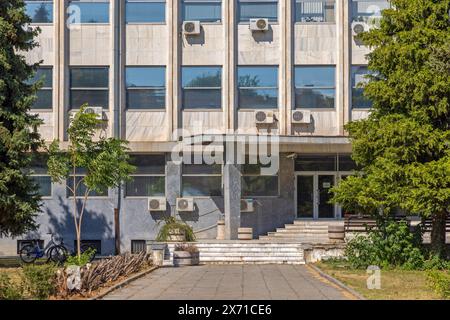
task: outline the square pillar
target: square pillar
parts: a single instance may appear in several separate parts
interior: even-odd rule
[[[238,229],[240,226],[240,210],[241,188],[241,174],[238,165],[231,163],[226,163],[223,170],[224,188],[224,200],[225,222],[225,239],[230,240],[234,240],[238,239]]]
[[[176,216],[176,198],[181,196],[181,175],[182,165],[171,161],[167,161],[166,166],[166,198],[169,205],[170,209],[168,209],[172,216]]]

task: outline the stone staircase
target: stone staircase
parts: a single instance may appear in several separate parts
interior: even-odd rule
[[[329,243],[328,234],[328,225],[344,225],[343,221],[332,220],[322,221],[294,220],[293,224],[286,224],[284,228],[277,228],[275,232],[270,232],[264,236],[260,236],[259,239],[264,241],[279,242],[277,241],[288,242],[296,242],[306,244],[324,244]]]
[[[278,242],[274,243],[260,240],[234,241],[213,241],[201,240],[195,244],[200,253],[200,263],[213,264],[305,264],[304,255],[304,251],[302,245],[298,243],[286,243]],[[173,260],[173,254],[174,244],[168,244],[169,253],[168,260],[166,264],[170,264]]]

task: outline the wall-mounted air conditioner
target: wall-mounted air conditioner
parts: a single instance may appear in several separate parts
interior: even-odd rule
[[[308,110],[296,110],[292,111],[292,123],[297,124],[310,124],[311,122],[311,112]]]
[[[182,25],[183,34],[188,35],[199,35],[200,33],[200,21],[184,21]]]
[[[166,211],[166,198],[164,197],[149,197],[148,200],[148,210],[151,211]]]
[[[254,112],[255,118],[255,122],[258,124],[270,124],[274,123],[275,119],[274,113],[273,111],[261,110],[257,110]]]
[[[352,33],[353,36],[356,36],[364,32],[366,32],[370,30],[371,28],[367,23],[358,21],[353,21],[351,25]]]
[[[177,198],[176,203],[176,207],[177,211],[182,211],[180,212],[189,211],[194,211],[194,199],[192,198],[182,197],[184,198]]]
[[[249,27],[251,31],[268,31],[269,29],[269,23],[268,19],[264,18],[257,18],[253,19],[250,19],[250,23]]]

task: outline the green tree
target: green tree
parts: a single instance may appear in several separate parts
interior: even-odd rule
[[[40,209],[40,196],[36,193],[38,189],[35,182],[28,176],[25,170],[30,164],[33,153],[43,145],[36,128],[42,123],[37,115],[32,115],[28,113],[36,97],[36,92],[40,84],[30,84],[29,82],[36,70],[38,64],[28,64],[22,54],[35,48],[37,44],[34,40],[40,30],[23,27],[31,21],[25,13],[24,2],[20,0],[2,0],[0,4],[0,235],[16,236],[36,228],[35,215]]]
[[[346,126],[352,142],[354,160],[361,166],[361,170],[335,187],[333,200],[347,209],[365,212],[387,214],[398,208],[410,214],[419,214],[425,218],[432,217],[432,251],[440,256],[444,256],[445,240],[445,219],[450,209],[450,71],[449,63],[450,23],[449,15],[450,0],[391,0],[392,8],[383,11],[380,27],[361,35],[361,40],[373,50],[368,54],[369,68],[373,72],[364,88],[364,94],[373,101],[373,109],[367,119],[351,122]]]
[[[130,179],[130,175],[136,169],[129,162],[128,148],[126,146],[127,142],[114,138],[107,138],[99,134],[99,128],[104,122],[93,113],[85,112],[86,105],[82,107],[75,115],[67,131],[68,135],[68,145],[66,149],[60,148],[60,142],[56,140],[50,145],[48,163],[49,173],[55,183],[67,183],[67,188],[71,193],[73,201],[73,216],[77,242],[77,250],[78,258],[82,257],[80,248],[83,217],[89,196],[94,192],[102,193],[106,189],[119,186],[122,182]]]

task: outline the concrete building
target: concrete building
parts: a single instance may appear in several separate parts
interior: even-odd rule
[[[255,239],[297,219],[339,219],[343,216],[339,207],[327,203],[328,190],[355,167],[350,159],[351,148],[344,129],[346,122],[367,116],[370,106],[356,86],[367,72],[365,55],[370,51],[355,39],[355,33],[370,26],[369,22],[388,6],[388,1],[364,0],[79,0],[43,1],[25,1],[34,26],[39,26],[42,31],[38,39],[40,46],[26,56],[30,62],[43,61],[37,77],[45,75],[45,82],[34,109],[45,122],[39,129],[46,141],[65,141],[71,113],[85,103],[102,107],[102,115],[107,123],[105,134],[128,140],[134,162],[138,168],[133,180],[120,188],[94,195],[89,202],[83,226],[83,240],[96,243],[103,254],[113,253],[119,225],[121,251],[136,250],[146,240],[155,240],[159,221],[166,215],[176,215],[194,227],[198,239],[215,239],[217,231],[217,221],[225,219],[227,239],[237,239],[237,227],[252,227]],[[234,136],[270,135],[279,139],[280,169],[276,174],[262,176],[258,165],[227,163],[223,165],[179,164],[169,156],[177,142],[172,133],[178,129],[187,129],[194,136],[213,128],[218,135],[232,132]],[[47,232],[58,233],[71,246],[74,242],[74,227],[70,213],[71,203],[64,185],[52,184],[43,166],[34,171],[44,197],[43,210],[38,219],[40,227],[37,232],[18,239],[0,239],[0,255],[15,255],[23,239],[38,238],[48,242]],[[166,197],[167,211],[148,211],[148,197]],[[181,197],[193,197],[193,211],[177,211],[176,199]],[[253,211],[241,210],[241,199],[253,199]]]

